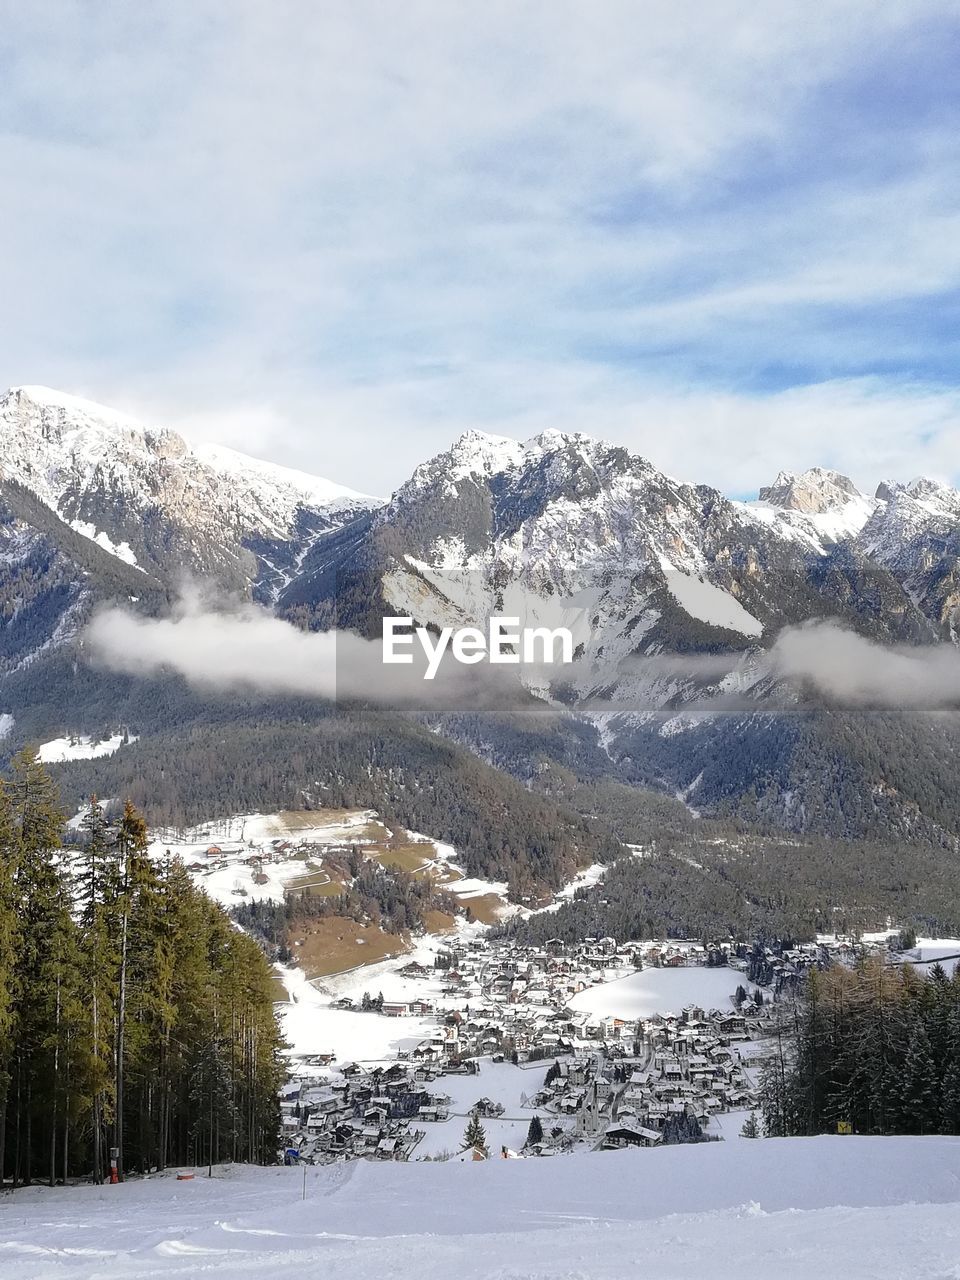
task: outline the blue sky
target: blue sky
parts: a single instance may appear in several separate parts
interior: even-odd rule
[[[783,468],[834,465],[865,486],[924,473],[960,482],[960,83],[960,14],[952,3],[676,2],[430,3],[170,0],[157,5],[10,3],[0,26],[0,223],[6,304],[0,310],[0,383],[47,383],[248,451],[383,494],[467,427],[524,437],[550,426],[623,442],[677,476],[749,494]]]

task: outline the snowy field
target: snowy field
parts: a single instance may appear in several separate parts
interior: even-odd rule
[[[739,985],[751,989],[743,973],[735,969],[692,966],[681,968],[646,968],[640,972],[589,988],[577,994],[570,1003],[574,1009],[602,1016],[612,1016],[629,1020],[661,1014],[679,1013],[688,1005],[695,1004],[705,1009],[732,1010],[731,998]]]
[[[136,736],[127,736],[118,732],[111,737],[94,742],[90,737],[80,735],[55,739],[40,745],[37,752],[38,758],[42,763],[49,764],[78,760],[92,759],[112,755],[124,745],[134,743],[138,740]]]
[[[412,1159],[457,1150],[461,1147],[470,1109],[481,1097],[504,1106],[502,1117],[480,1119],[486,1134],[488,1150],[496,1155],[504,1146],[517,1152],[524,1144],[531,1119],[539,1114],[545,1130],[558,1123],[569,1124],[546,1112],[525,1106],[524,1097],[535,1095],[543,1083],[550,1061],[543,1061],[530,1066],[517,1067],[509,1063],[495,1063],[482,1058],[478,1075],[446,1075],[427,1085],[432,1093],[448,1095],[450,1099],[448,1121],[426,1122],[419,1117],[412,1126],[424,1131],[425,1136],[415,1149]]]
[[[956,957],[960,956],[960,939],[942,939],[918,938],[916,951],[905,953],[904,959],[911,960],[917,968],[923,971],[941,962],[946,972],[951,975],[958,962]]]
[[[333,1008],[331,995],[308,981],[301,970],[294,968],[278,968],[290,998],[288,1003],[276,1005],[284,1035],[293,1055],[298,1057],[332,1053],[339,1064],[352,1061],[367,1065],[393,1060],[399,1050],[412,1050],[437,1027],[436,1019],[428,1017],[388,1018],[375,1014]],[[363,981],[353,973],[353,989]],[[370,985],[375,992],[378,984],[375,977]]]
[[[747,1141],[545,1160],[399,1164],[366,1162],[306,1170],[252,1169],[218,1170],[213,1181],[176,1182],[172,1174],[113,1187],[33,1188],[0,1198],[0,1272],[5,1280],[254,1280],[273,1275],[359,1280],[621,1280],[636,1276],[657,1280],[878,1280],[946,1280],[960,1276],[960,1140],[956,1139],[834,1138]]]

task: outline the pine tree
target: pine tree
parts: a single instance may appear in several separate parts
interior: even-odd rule
[[[741,1137],[749,1139],[757,1139],[760,1135],[760,1130],[755,1111],[751,1113],[742,1126],[740,1132]]]
[[[54,1111],[44,1105],[43,1090],[56,1095],[61,1085],[62,1062],[59,1053],[65,1028],[64,980],[69,974],[74,931],[69,898],[56,859],[63,819],[56,790],[34,751],[27,749],[13,759],[11,779],[4,786],[9,806],[6,818],[11,887],[18,925],[10,988],[12,1005],[3,1057],[9,1064],[9,1079],[0,1139],[0,1169],[5,1168],[7,1144],[7,1113],[12,1100],[14,1113],[12,1172],[14,1184],[33,1181],[34,1157],[40,1150],[40,1131],[56,1124]]]
[[[112,829],[95,798],[82,827],[83,845],[66,859],[59,848],[63,822],[55,787],[33,752],[24,752],[13,761],[12,777],[0,786],[0,1177],[28,1183],[42,1173],[51,1183],[79,1172],[102,1180],[106,1137],[119,1151],[119,1170],[156,1168],[172,1161],[239,1159],[267,1162],[276,1158],[279,1129],[278,1089],[282,1079],[281,1040],[273,1010],[270,967],[258,945],[231,925],[223,910],[197,889],[179,861],[150,862],[143,818],[128,804]]]
[[[11,800],[8,787],[0,787],[0,1181],[4,1171],[5,1136],[8,1096],[11,1078],[10,1074],[17,1009],[15,984],[20,927],[17,905],[17,849]]]
[[[117,933],[118,962],[113,1055],[114,1076],[113,1083],[115,1105],[114,1109],[113,1144],[118,1154],[118,1175],[122,1182],[124,1174],[124,1128],[125,1084],[128,1052],[127,1037],[129,979],[135,950],[143,943],[133,935],[134,925],[143,923],[144,897],[155,894],[156,879],[147,854],[148,840],[146,824],[140,814],[127,801],[114,835],[116,887],[115,918]],[[147,918],[153,922],[156,916],[151,912]]]
[[[472,1115],[465,1130],[463,1141],[463,1149],[468,1150],[472,1149],[481,1153],[485,1156],[489,1155],[485,1130],[478,1116]]]
[[[102,1182],[105,1173],[104,1142],[107,1124],[115,1125],[115,1037],[116,1013],[119,997],[119,942],[117,930],[120,889],[120,875],[104,810],[95,794],[80,824],[87,843],[76,857],[76,899],[82,933],[83,964],[89,998],[89,1029],[85,1039],[89,1056],[88,1067],[94,1182]]]
[[[542,1123],[539,1116],[534,1116],[531,1120],[529,1126],[525,1145],[532,1146],[539,1144],[543,1141],[543,1130]]]
[[[912,1033],[904,1061],[901,1089],[903,1110],[908,1118],[911,1130],[922,1134],[938,1127],[938,1085],[936,1068],[927,1031],[923,1023],[919,1022]]]

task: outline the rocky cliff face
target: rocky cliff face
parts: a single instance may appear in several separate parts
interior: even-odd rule
[[[956,535],[960,520],[960,493],[926,481],[888,488],[877,498],[863,496],[846,477],[818,469],[796,476],[782,473],[757,502],[733,502],[712,488],[679,483],[625,450],[580,435],[544,434],[524,444],[470,432],[443,454],[417,468],[410,480],[350,538],[321,539],[304,560],[302,574],[280,597],[280,607],[323,605],[334,585],[362,572],[375,578],[383,609],[413,613],[422,622],[474,621],[491,611],[515,612],[538,619],[576,616],[583,661],[577,678],[582,696],[607,686],[630,655],[747,650],[770,642],[784,625],[822,616],[834,616],[878,639],[907,642],[951,640],[956,620]],[[342,621],[354,622],[348,607]]]

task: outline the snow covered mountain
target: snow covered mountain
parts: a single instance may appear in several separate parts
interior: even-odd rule
[[[94,601],[119,595],[148,601],[175,588],[185,571],[268,603],[295,575],[307,551],[320,536],[377,507],[378,501],[329,482],[212,446],[192,447],[173,430],[147,428],[113,410],[45,388],[20,386],[0,398],[0,598],[8,612],[8,624],[0,662],[8,671],[70,638]]]
[[[802,831],[904,836],[960,849],[960,812],[945,812],[930,781],[960,749],[960,729],[949,716],[938,723],[837,711],[778,675],[768,653],[785,627],[828,617],[878,643],[905,645],[955,643],[960,615],[960,493],[928,480],[882,485],[874,497],[860,493],[848,478],[820,469],[778,477],[756,501],[733,501],[710,487],[679,482],[625,449],[579,435],[546,432],[525,443],[471,432],[417,470],[382,509],[318,543],[304,561],[304,573],[281,594],[277,608],[298,620],[332,620],[376,636],[383,614],[411,614],[420,625],[483,625],[491,613],[519,617],[522,625],[568,626],[577,645],[575,666],[524,673],[527,684],[593,726],[620,777],[669,789],[704,813],[734,813]],[[454,730],[485,758],[533,781],[537,746],[525,737],[517,747],[497,728],[462,726]]]
[[[324,602],[335,576],[342,592],[352,573],[373,578],[383,609],[412,613],[422,623],[474,622],[492,612],[519,613],[523,622],[571,623],[581,648],[575,684],[582,698],[624,681],[623,662],[632,656],[746,650],[770,641],[784,625],[823,615],[836,617],[878,638],[908,642],[952,639],[960,605],[955,592],[960,493],[927,481],[884,487],[874,499],[860,493],[848,478],[817,468],[798,476],[781,473],[756,502],[731,501],[714,489],[677,482],[627,450],[582,436],[549,432],[522,443],[469,431],[448,451],[421,466],[367,524],[344,539],[324,538],[304,560],[304,574],[280,596],[280,608]],[[347,598],[342,620],[374,631],[378,621],[364,592],[365,613],[351,615]],[[672,676],[662,693],[673,697],[677,680]],[[873,607],[879,589],[885,607]]]
[[[95,718],[118,687],[77,661],[74,640],[98,600],[119,599],[153,615],[167,610],[183,569],[260,601],[299,626],[348,628],[376,637],[385,613],[411,614],[419,624],[480,624],[492,613],[520,616],[521,625],[570,626],[578,660],[551,686],[535,672],[527,682],[587,725],[618,777],[672,789],[703,811],[749,811],[794,829],[895,830],[960,847],[960,822],[922,795],[931,774],[960,747],[945,719],[910,740],[907,773],[890,770],[904,742],[902,725],[858,724],[818,707],[818,722],[784,716],[784,700],[797,695],[773,677],[766,655],[784,627],[827,616],[885,644],[956,644],[960,619],[960,492],[930,480],[882,484],[873,496],[860,493],[848,478],[823,469],[781,474],[752,501],[734,501],[710,487],[677,481],[626,449],[581,435],[547,431],[524,443],[473,431],[415,470],[386,503],[221,448],[191,447],[176,433],[142,427],[106,409],[53,392],[21,387],[0,400],[0,605],[7,620],[0,642],[0,709],[50,740],[67,734],[109,735],[122,722],[149,736],[143,700],[125,683],[126,711]],[[524,776],[533,767],[529,742],[511,758],[504,738],[478,732],[477,751]],[[53,710],[82,702],[89,709],[69,719]],[[175,698],[162,709],[168,728],[180,714]]]
[[[271,543],[300,554],[315,536],[377,506],[378,501],[329,482],[214,446],[191,447],[179,434],[166,428],[151,429],[105,407],[41,387],[12,388],[0,401],[0,477],[27,489],[74,530],[124,562],[167,579],[178,567],[211,572],[229,580],[276,585],[284,575],[264,553],[257,565],[246,551],[258,553]]]

